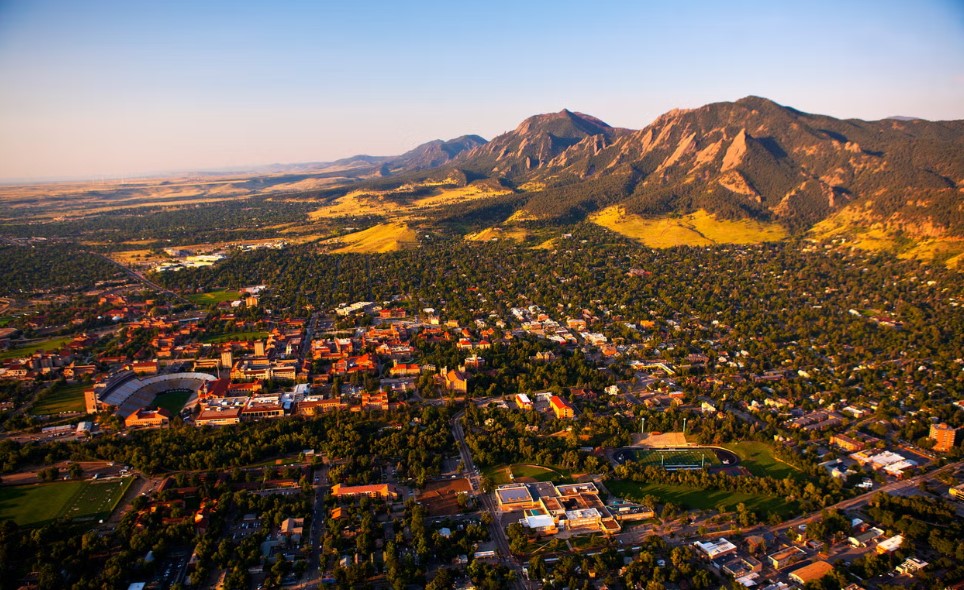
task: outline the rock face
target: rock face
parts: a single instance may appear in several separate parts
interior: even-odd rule
[[[804,113],[755,96],[736,101],[710,104],[696,109],[669,111],[639,131],[614,128],[594,117],[566,110],[525,119],[516,129],[458,155],[450,164],[475,175],[495,177],[517,186],[530,181],[546,188],[526,203],[527,212],[538,217],[577,217],[611,204],[622,204],[628,212],[644,214],[686,213],[702,209],[727,218],[751,217],[776,220],[795,230],[803,230],[853,204],[878,222],[890,220],[931,233],[964,236],[964,209],[961,204],[964,184],[964,121],[931,122],[917,119],[872,121],[846,120]]]
[[[498,176],[511,180],[520,180],[533,176],[539,176],[542,171],[563,168],[578,168],[583,154],[597,153],[609,146],[613,139],[625,134],[626,130],[614,128],[596,118],[584,114],[563,110],[557,113],[538,115],[526,119],[514,130],[496,137],[488,143],[465,153],[454,164],[485,176]],[[582,169],[583,176],[588,172]]]

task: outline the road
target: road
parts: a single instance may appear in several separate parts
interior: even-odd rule
[[[491,520],[489,527],[491,538],[495,541],[503,563],[512,569],[516,574],[516,580],[514,586],[519,589],[527,588],[522,573],[522,568],[517,559],[512,557],[505,531],[501,525],[501,514],[491,493],[481,492],[481,477],[473,461],[470,450],[466,444],[461,419],[465,414],[464,409],[454,416],[452,420],[452,432],[459,449],[464,468],[469,474],[468,478],[474,490],[479,490],[484,510],[490,514]]]
[[[883,492],[895,492],[912,487],[916,487],[920,482],[932,478],[939,473],[964,467],[964,461],[959,461],[935,470],[908,479],[891,483],[856,497],[841,501],[833,505],[807,515],[799,517],[793,520],[783,522],[768,529],[775,533],[807,523],[820,517],[823,510],[845,510],[859,506],[869,501],[877,494]]]
[[[320,565],[321,547],[321,541],[327,516],[324,500],[329,482],[327,465],[320,465],[315,472],[313,487],[315,494],[315,500],[313,508],[312,523],[309,538],[311,549],[308,559],[308,565],[304,575],[294,587],[299,589],[320,587],[323,572]]]
[[[155,283],[146,278],[143,274],[116,261],[105,254],[93,251],[87,251],[90,255],[98,256],[121,269],[132,278],[142,283],[155,291],[165,293],[170,295],[181,302],[193,305],[193,303],[178,294]]]

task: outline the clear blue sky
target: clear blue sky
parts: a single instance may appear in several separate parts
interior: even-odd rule
[[[100,1],[0,0],[0,178],[87,177],[284,162],[324,161],[358,153],[397,154],[431,139],[477,133],[489,139],[533,114],[568,108],[592,114],[614,125],[641,128],[664,111],[757,94],[809,112],[867,119],[906,114],[932,119],[964,119],[964,3],[959,0],[786,2],[694,1],[643,2],[489,1],[466,2],[342,1],[338,2]]]

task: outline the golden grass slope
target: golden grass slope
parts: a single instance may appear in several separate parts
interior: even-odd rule
[[[490,227],[475,233],[466,235],[465,239],[469,241],[481,241],[504,240],[512,239],[518,242],[524,242],[529,236],[529,232],[523,228],[515,227],[510,228],[494,227]]]
[[[385,199],[381,194],[369,191],[360,191],[356,190],[334,200],[331,204],[327,204],[309,214],[310,221],[352,216],[381,215],[397,212],[400,208],[398,204]]]
[[[627,213],[622,207],[615,206],[603,210],[589,217],[592,222],[630,238],[635,239],[652,248],[666,248],[683,245],[688,246],[702,246],[716,244],[747,244],[777,241],[787,238],[787,232],[781,225],[774,223],[765,223],[751,219],[735,220],[719,219],[703,210],[677,217],[645,218],[641,216]]]
[[[416,232],[403,222],[380,224],[364,230],[342,236],[330,242],[345,244],[341,247],[336,249],[332,253],[382,253],[391,252],[417,245]]]
[[[893,226],[873,217],[867,210],[850,207],[843,209],[813,226],[809,232],[810,236],[821,241],[833,241],[845,246],[872,251],[888,251],[896,254],[900,258],[921,260],[942,263],[948,268],[961,268],[961,264],[964,259],[964,239],[958,237],[934,235],[919,235],[913,238],[900,234]]]
[[[340,197],[310,213],[309,218],[314,220],[373,215],[382,215],[394,217],[400,220],[417,214],[422,210],[429,210],[440,207],[509,194],[511,189],[494,189],[483,184],[472,184],[460,187],[446,187],[434,182],[425,182],[412,185],[405,185],[396,189],[387,191],[357,190]],[[392,194],[426,187],[432,188],[432,194],[418,199],[407,205],[399,204],[389,198]]]
[[[444,188],[438,189],[436,194],[419,199],[413,203],[413,207],[426,208],[430,208],[466,202],[486,198],[509,194],[513,191],[506,189],[494,190],[488,187],[471,184],[463,187]]]

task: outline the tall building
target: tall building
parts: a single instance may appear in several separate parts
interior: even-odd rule
[[[964,429],[951,427],[943,423],[931,425],[929,437],[935,441],[933,450],[937,452],[948,452],[960,443],[964,433]]]

